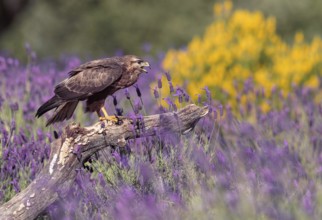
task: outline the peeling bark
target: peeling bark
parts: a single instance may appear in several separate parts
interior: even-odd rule
[[[208,113],[208,107],[199,107],[195,105],[189,105],[175,112],[172,112],[156,115],[147,116],[140,119],[134,119],[122,118],[122,123],[118,125],[111,122],[99,122],[89,127],[82,128],[75,124],[72,124],[66,127],[61,137],[51,144],[51,153],[48,161],[32,183],[25,189],[16,195],[8,202],[0,206],[0,211],[1,219],[12,219],[16,220],[25,219],[34,219],[50,205],[59,199],[65,197],[63,192],[67,192],[70,187],[74,182],[76,175],[76,170],[82,167],[83,162],[96,152],[104,148],[111,146],[125,146],[127,140],[145,136],[151,136],[164,130],[182,133],[190,131],[199,120]]]

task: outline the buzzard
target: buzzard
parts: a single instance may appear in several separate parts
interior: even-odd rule
[[[61,82],[56,86],[54,91],[55,95],[41,106],[37,111],[36,116],[38,118],[50,110],[55,109],[55,110],[51,118],[47,121],[46,126],[58,122],[69,119],[71,118],[77,106],[80,101],[86,101],[85,112],[96,112],[101,120],[106,120],[117,121],[116,116],[109,116],[104,106],[105,99],[116,91],[130,86],[135,83],[142,72],[148,72],[143,68],[149,67],[149,63],[133,55],[127,55],[120,57],[114,57],[96,60],[85,63],[74,69],[69,72],[69,77]],[[101,111],[104,115],[102,118]]]

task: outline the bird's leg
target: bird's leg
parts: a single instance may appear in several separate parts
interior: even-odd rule
[[[103,113],[104,117],[101,117],[101,115],[99,111],[97,112],[99,116],[99,118],[101,121],[106,120],[112,121],[114,122],[118,122],[118,118],[117,117],[113,115],[114,116],[109,116],[104,106],[101,108],[101,110]]]

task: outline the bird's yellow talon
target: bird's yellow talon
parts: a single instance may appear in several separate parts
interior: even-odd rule
[[[106,117],[99,117],[100,122],[101,121],[106,121],[104,120],[108,121],[111,121],[117,123],[119,121],[117,117],[115,116],[110,116]]]

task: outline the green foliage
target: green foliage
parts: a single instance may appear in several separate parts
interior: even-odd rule
[[[203,26],[207,24],[212,18],[211,8],[207,6],[214,4],[214,0],[199,1],[197,0],[190,0],[185,2],[168,0],[160,1],[141,1],[137,0],[133,1],[118,0],[102,1],[64,1],[60,0],[55,2],[47,1],[35,1],[28,11],[21,16],[15,27],[2,38],[1,46],[6,49],[20,51],[24,42],[29,42],[36,51],[43,55],[59,55],[65,52],[86,55],[102,55],[111,54],[120,49],[127,53],[133,53],[137,54],[142,53],[142,47],[144,43],[150,43],[155,46],[154,50],[158,50],[173,46],[183,45],[189,41],[191,36],[202,31]]]
[[[79,1],[75,0],[65,1],[36,0],[31,2],[27,10],[18,17],[10,30],[0,37],[0,48],[21,56],[24,42],[29,42],[40,56],[58,56],[64,53],[77,54],[83,56],[104,56],[111,54],[120,49],[127,53],[142,54],[142,46],[146,43],[151,43],[152,49],[151,54],[173,47],[180,47],[187,44],[195,34],[201,34],[205,27],[212,21],[212,5],[216,2],[223,2],[218,0],[193,0],[179,1],[165,0],[161,1],[151,0],[135,0],[131,1],[119,0],[104,1],[100,0],[87,0]],[[300,0],[263,0],[259,2],[255,0],[247,0],[243,1],[233,1],[236,8],[254,9],[263,11],[265,15],[277,17],[277,31],[282,37],[292,40],[295,32],[302,31],[309,40],[315,35],[321,35],[322,2],[317,0],[306,1]]]

